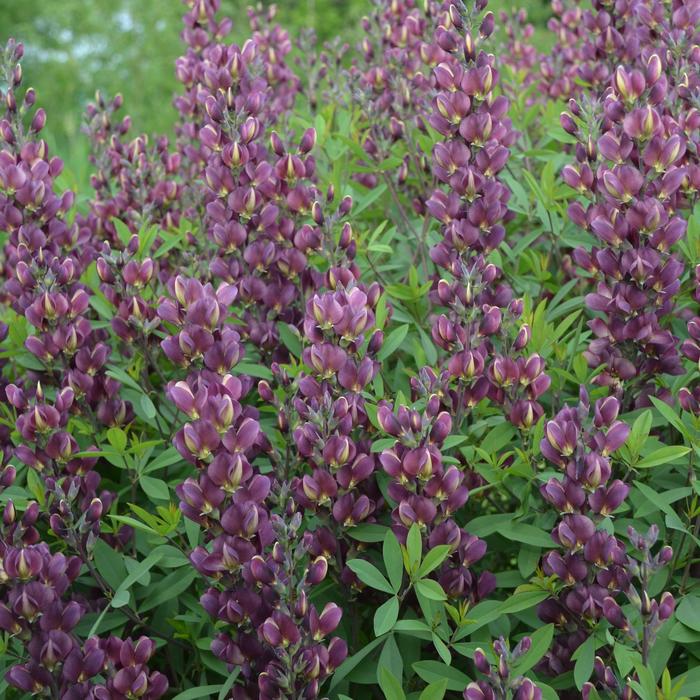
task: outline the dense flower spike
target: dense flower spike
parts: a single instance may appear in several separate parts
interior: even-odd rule
[[[653,558],[650,551],[659,535],[655,525],[644,538],[630,528],[629,539],[632,547],[642,552],[643,560],[638,562],[631,558],[623,542],[603,527],[623,503],[629,492],[629,486],[620,479],[614,479],[610,455],[623,446],[629,434],[629,427],[617,418],[620,408],[619,401],[612,396],[595,401],[591,426],[588,395],[583,390],[577,408],[565,408],[552,420],[547,422],[541,445],[542,455],[563,472],[563,480],[553,477],[541,487],[542,496],[563,515],[551,534],[559,549],[546,554],[542,562],[545,573],[561,581],[563,587],[556,600],[547,600],[539,606],[540,617],[547,622],[553,622],[563,631],[545,662],[552,673],[560,673],[570,665],[571,655],[585,639],[590,625],[602,620],[629,635],[646,660],[657,629],[673,612],[673,598],[666,592],[661,603],[651,600],[647,591],[651,574],[671,561],[671,547],[665,547]],[[642,615],[642,629],[639,633],[624,614],[617,600],[623,593]]]
[[[681,374],[675,339],[664,323],[673,309],[683,265],[670,249],[684,235],[686,224],[675,212],[686,201],[683,189],[688,173],[685,163],[686,139],[676,122],[657,109],[668,90],[653,71],[651,59],[646,75],[618,68],[605,100],[601,131],[576,131],[586,142],[577,145],[578,166],[566,166],[562,174],[566,183],[594,199],[587,209],[576,202],[569,209],[573,221],[590,230],[603,245],[590,251],[577,248],[573,257],[580,266],[598,280],[596,290],[585,298],[589,308],[603,315],[589,324],[596,337],[589,346],[587,358],[591,366],[605,366],[605,371],[598,375],[597,382],[609,386],[617,396],[630,384],[629,397],[643,403],[645,395],[656,392],[651,382],[657,374]],[[580,105],[572,103],[574,111],[584,120],[602,119],[596,113],[588,115]]]
[[[102,639],[93,636],[81,642],[76,629],[87,609],[84,603],[71,597],[70,589],[80,572],[82,563],[79,557],[51,551],[46,543],[41,541],[38,527],[39,505],[35,502],[28,505],[20,519],[11,499],[4,508],[0,533],[0,567],[2,588],[0,594],[0,629],[20,642],[25,651],[26,661],[14,664],[6,673],[6,681],[18,690],[36,695],[73,700],[142,697],[154,700],[164,695],[168,688],[167,678],[161,673],[149,670],[147,663],[156,647],[144,636],[135,643],[113,637]],[[101,509],[92,504],[84,509],[87,522],[99,520]],[[3,478],[3,488],[10,486],[11,479]],[[59,532],[52,515],[51,526],[54,531]]]
[[[432,293],[434,302],[449,309],[449,314],[441,314],[432,328],[433,341],[451,356],[443,378],[450,387],[449,408],[459,416],[486,397],[504,405],[512,424],[524,429],[531,427],[541,417],[543,410],[537,399],[548,389],[551,380],[544,372],[544,361],[537,353],[527,357],[521,354],[530,339],[529,326],[519,323],[523,306],[521,300],[514,300],[511,289],[502,280],[502,271],[486,258],[502,242],[505,232],[503,224],[511,217],[506,205],[511,193],[498,176],[505,166],[515,135],[507,116],[508,100],[495,92],[499,76],[492,57],[477,47],[494,30],[491,12],[481,16],[481,4],[465,15],[453,4],[436,34],[437,44],[453,56],[435,67],[434,76],[438,89],[429,123],[447,140],[436,144],[433,155],[433,170],[439,182],[448,186],[447,191],[437,189],[428,202],[428,211],[442,224],[442,241],[430,250],[431,258],[438,266],[447,270],[452,279],[440,279]]]
[[[553,420],[547,422],[540,448],[545,458],[563,472],[563,479],[553,477],[541,487],[542,497],[563,515],[552,532],[552,538],[559,548],[548,553],[543,560],[544,573],[556,577],[565,585],[557,600],[544,601],[539,608],[540,617],[547,622],[553,622],[563,630],[545,662],[552,673],[560,673],[571,665],[571,654],[585,641],[587,634],[587,620],[594,622],[605,616],[606,600],[627,589],[630,583],[624,544],[597,524],[617,510],[628,494],[629,488],[622,480],[611,480],[612,470],[610,455],[623,445],[629,433],[629,426],[618,420],[619,402],[611,396],[595,403],[593,425],[590,425],[590,407],[587,395],[583,389],[578,407],[562,409]]]
[[[397,504],[392,513],[393,529],[400,541],[405,542],[409,530],[414,523],[420,527],[427,550],[443,544],[451,547],[451,555],[438,573],[438,579],[444,591],[451,597],[467,599],[472,602],[482,599],[494,589],[495,581],[492,573],[486,572],[477,577],[470,568],[483,557],[486,551],[486,543],[459,526],[454,517],[467,501],[469,494],[462,471],[455,465],[443,465],[440,448],[452,430],[452,419],[446,411],[439,411],[440,401],[436,394],[428,398],[426,410],[423,414],[402,405],[395,416],[388,404],[379,405],[377,420],[385,432],[396,438],[395,446],[382,452],[380,458],[381,465],[391,479],[387,493]]]
[[[351,85],[356,85],[361,95],[359,105],[368,126],[363,148],[372,167],[355,178],[366,187],[375,187],[382,181],[389,189],[399,217],[398,222],[407,233],[419,239],[416,243],[425,246],[425,235],[430,218],[426,216],[425,204],[435,184],[429,176],[429,153],[424,152],[419,141],[426,130],[434,88],[431,82],[431,70],[441,62],[451,62],[452,56],[434,42],[435,29],[447,20],[446,3],[429,1],[420,10],[415,0],[399,0],[395,2],[376,3],[375,12],[362,20],[363,39],[360,48],[366,65],[360,70],[356,69],[347,77]],[[406,152],[395,167],[387,169],[387,161],[391,161],[397,143],[404,145]],[[415,229],[409,220],[412,210],[424,217],[425,224],[421,232]],[[401,191],[408,193],[407,201],[400,195]]]
[[[140,135],[127,142],[122,141],[130,129],[130,117],[119,119],[116,114],[122,105],[122,98],[118,95],[109,102],[98,92],[94,103],[88,105],[85,130],[92,145],[91,163],[97,168],[91,179],[96,196],[91,205],[91,213],[80,222],[81,228],[92,229],[92,236],[98,240],[106,238],[113,245],[124,245],[114,221],[122,221],[133,234],[151,224],[158,225],[165,230],[178,228],[180,221],[179,203],[183,198],[182,184],[176,179],[181,167],[181,154],[170,152],[168,138],[162,137],[151,144],[147,135]]]
[[[505,641],[501,638],[493,643],[493,648],[498,662],[492,665],[482,649],[476,649],[474,653],[474,665],[479,672],[485,675],[486,679],[471,683],[464,691],[463,696],[465,700],[493,700],[504,697],[512,697],[516,700],[542,700],[542,691],[532,680],[513,672],[513,667],[521,657],[527,653],[531,647],[532,641],[530,637],[524,637],[511,652]]]
[[[14,96],[21,81],[21,45],[9,42],[3,54],[3,79],[8,87],[0,141],[4,170],[0,209],[4,212],[3,227],[11,234],[4,250],[7,269],[3,295],[17,317],[26,319],[25,349],[33,373],[12,383],[3,382],[3,394],[15,424],[15,433],[3,443],[5,460],[13,455],[38,477],[42,503],[29,502],[21,519],[11,499],[5,504],[0,542],[3,629],[19,641],[24,652],[6,674],[8,683],[21,691],[69,699],[126,697],[160,698],[168,688],[167,678],[145,666],[154,646],[144,637],[140,644],[150,645],[151,651],[137,661],[125,659],[108,660],[110,649],[130,642],[92,637],[82,641],[75,630],[88,606],[70,590],[85,563],[91,562],[98,536],[118,548],[128,541],[133,530],[126,526],[110,535],[101,534],[101,518],[110,508],[116,495],[100,488],[101,476],[96,469],[99,451],[82,436],[74,417],[89,421],[96,432],[102,426],[126,426],[133,418],[132,407],[118,396],[119,383],[105,374],[110,352],[107,334],[97,328],[89,306],[92,291],[80,281],[93,252],[85,229],[65,222],[73,200],[72,193],[54,194],[54,180],[62,170],[61,160],[49,157],[47,144],[37,136],[46,122],[42,109],[27,119],[34,102],[34,91],[28,90],[19,109]],[[41,540],[46,523],[70,554],[65,554]],[[4,469],[1,488],[10,486],[16,472],[13,466]]]
[[[601,93],[605,89],[620,63],[629,66],[635,64],[642,69],[651,56],[656,54],[660,71],[666,61],[676,69],[664,71],[668,79],[696,80],[697,69],[692,67],[696,57],[699,8],[697,0],[680,0],[666,5],[658,3],[624,3],[611,6],[607,3],[595,1],[590,8],[581,7],[581,3],[556,0],[551,4],[555,15],[548,23],[557,40],[551,51],[541,56],[535,72],[541,92],[553,98],[567,99],[586,90]]]
[[[327,571],[326,559],[311,554],[307,540],[299,531],[301,517],[299,513],[293,514],[293,506],[290,500],[285,514],[286,524],[280,516],[273,516],[270,522],[270,539],[265,547],[246,562],[238,562],[242,567],[240,574],[230,565],[221,567],[219,579],[227,588],[224,592],[212,588],[202,597],[202,604],[210,614],[230,625],[235,625],[235,636],[228,632],[221,633],[212,644],[214,653],[232,666],[242,666],[246,685],[234,692],[235,697],[249,697],[246,692],[266,700],[281,697],[317,697],[322,683],[343,661],[347,653],[346,643],[337,637],[324,641],[335,629],[341,620],[342,610],[331,602],[320,611],[308,599],[311,587],[321,583]]]

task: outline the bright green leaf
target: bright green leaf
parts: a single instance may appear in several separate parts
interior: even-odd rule
[[[404,567],[400,544],[393,531],[389,529],[386,533],[383,543],[383,559],[389,580],[394,591],[398,593],[401,588]]]
[[[374,616],[374,628],[375,636],[379,637],[392,629],[397,620],[399,611],[399,601],[397,596],[393,596],[376,609]]]
[[[348,567],[355,573],[362,582],[371,587],[390,594],[394,593],[393,589],[387,580],[375,566],[366,560],[360,559],[354,559],[347,562]]]

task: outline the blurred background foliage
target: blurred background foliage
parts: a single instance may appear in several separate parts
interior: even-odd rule
[[[124,113],[132,115],[134,133],[171,133],[175,113],[171,103],[178,86],[174,73],[174,61],[184,51],[180,40],[181,18],[185,9],[180,0],[0,0],[0,43],[12,35],[25,44],[25,83],[37,89],[39,103],[48,113],[47,137],[51,146],[64,158],[75,185],[86,183],[88,175],[87,143],[80,130],[84,107],[98,89],[111,96],[121,91],[125,101]],[[360,40],[360,17],[370,11],[375,0],[278,0],[278,21],[296,38],[302,28],[315,28],[320,44],[337,36],[354,46]],[[527,9],[529,18],[546,42],[544,29],[550,13],[548,0],[523,0],[513,3],[506,0],[491,0],[490,7],[496,12],[522,5]],[[252,0],[222,0],[222,12],[234,19],[233,40],[244,40],[249,32],[246,9]]]

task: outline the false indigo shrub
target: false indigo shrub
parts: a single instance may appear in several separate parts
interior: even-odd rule
[[[0,298],[0,618],[3,697],[92,698],[384,698],[528,700],[550,698],[675,699],[700,695],[697,549],[700,518],[695,466],[700,440],[700,209],[700,2],[553,3],[552,48],[545,53],[523,11],[500,14],[501,29],[483,0],[375,0],[353,41],[316,48],[310,34],[294,38],[276,22],[275,9],[249,11],[247,29],[220,15],[220,0],[186,0],[173,138],[133,134],[120,97],[98,95],[86,111],[93,193],[85,197],[61,188],[63,164],[41,137],[48,119],[32,89],[23,89],[22,45],[11,39],[0,55],[0,221],[3,283]]]

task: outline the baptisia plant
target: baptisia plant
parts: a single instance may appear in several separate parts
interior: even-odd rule
[[[465,700],[675,700],[699,694],[698,559],[700,512],[696,475],[700,423],[699,215],[700,5],[699,0],[554,2],[548,30],[516,8],[501,17],[503,36],[484,0],[373,0],[356,28],[318,48],[308,26],[298,37],[277,22],[299,8],[258,7],[232,22],[220,0],[185,0],[172,136],[147,134],[122,113],[124,99],[98,93],[86,110],[91,192],[71,192],[77,147],[67,166],[49,150],[46,114],[23,84],[22,45],[10,40],[0,51],[0,656],[0,697],[65,699],[290,700],[310,699]]]

